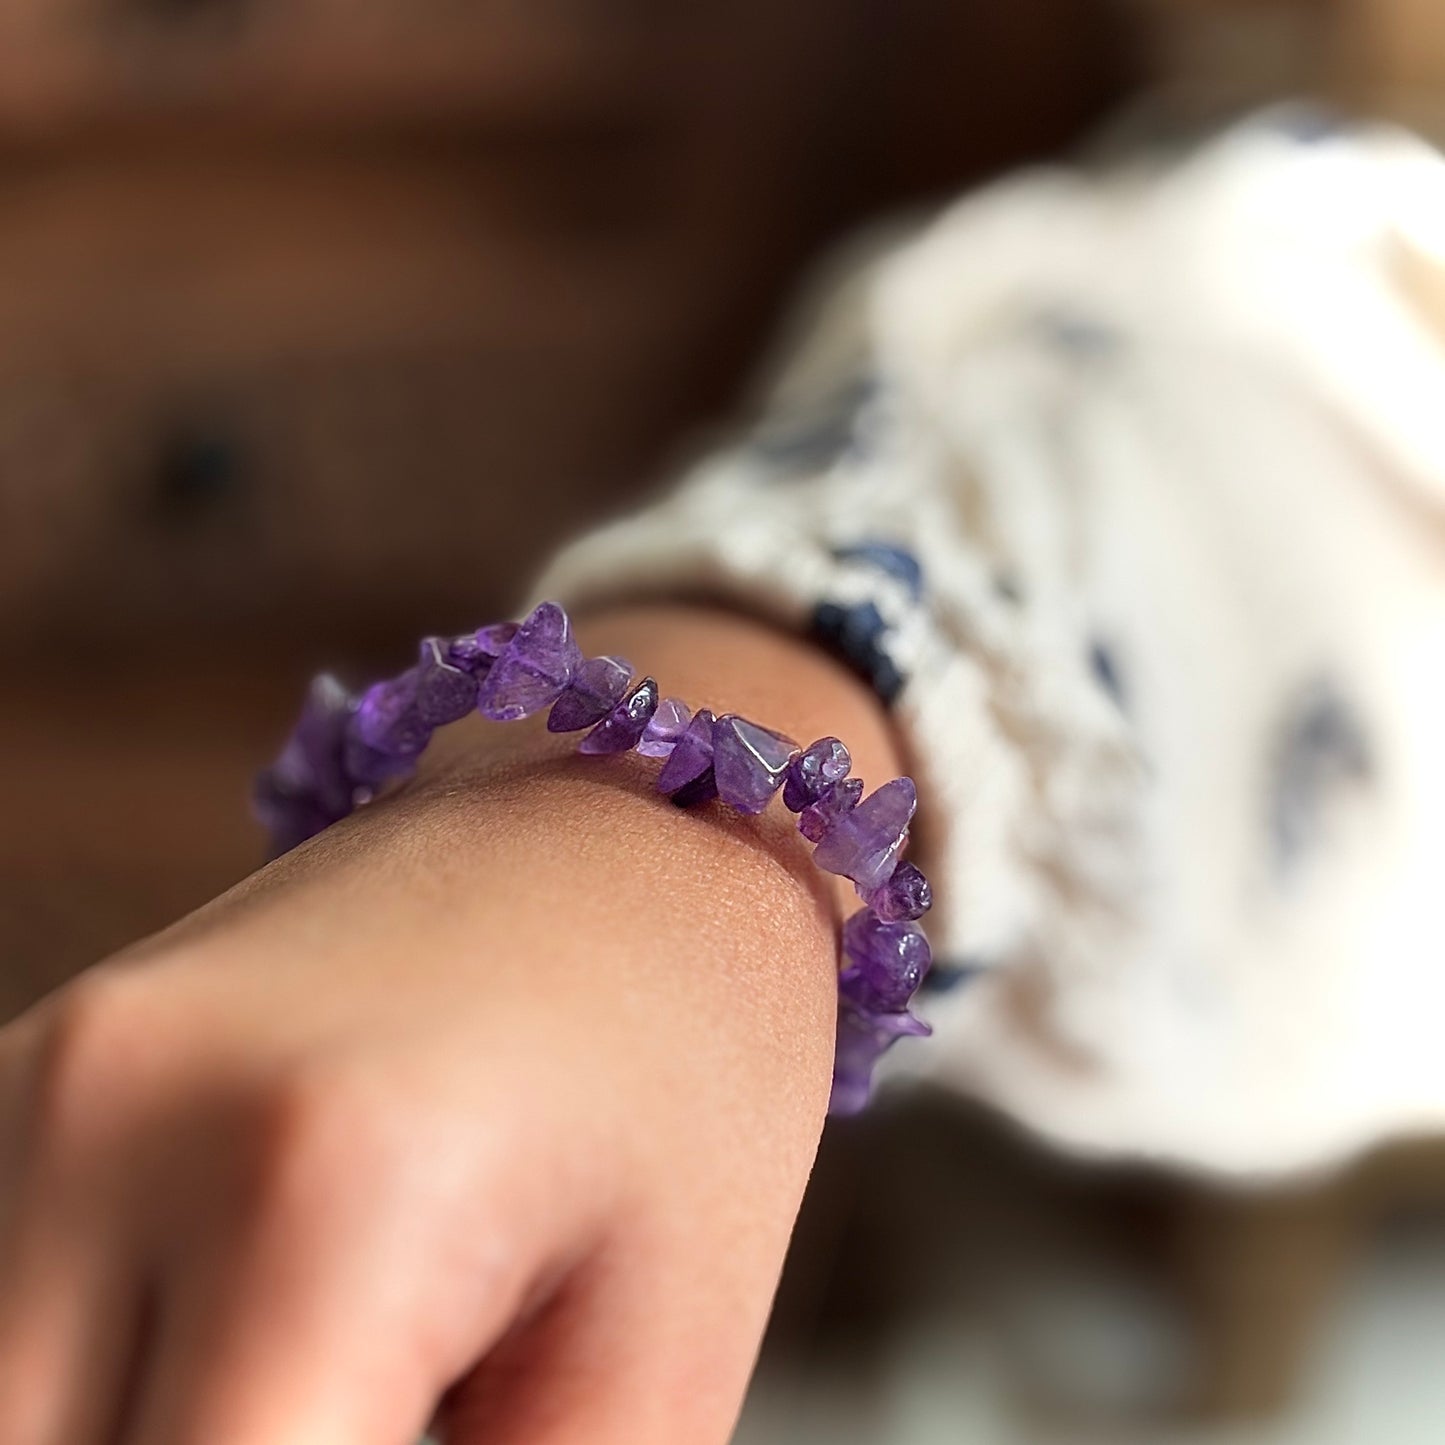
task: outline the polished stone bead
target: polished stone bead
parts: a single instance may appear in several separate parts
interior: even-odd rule
[[[659,691],[656,681],[646,676],[580,741],[578,752],[591,755],[613,754],[630,750],[639,742],[658,705]]]
[[[298,791],[312,793],[329,810],[345,815],[351,804],[351,783],[344,770],[343,745],[346,727],[356,707],[355,699],[335,677],[324,673],[313,680],[301,716],[277,765],[278,774]]]
[[[377,795],[388,782],[410,775],[416,768],[416,755],[397,754],[370,748],[349,731],[344,743],[344,761],[347,773],[355,788],[355,802],[368,802]]]
[[[669,794],[700,777],[711,769],[713,758],[713,733],[714,715],[708,708],[700,708],[676,743],[671,754],[660,769],[657,781],[658,790]]]
[[[256,816],[270,829],[277,851],[283,851],[350,813],[354,803],[355,785],[345,765],[344,747],[347,728],[355,710],[355,698],[332,676],[322,675],[313,680],[300,717],[276,761],[259,775],[252,793]]]
[[[851,768],[851,759],[847,749],[841,741],[833,737],[826,737],[813,743],[791,761],[784,780],[783,797],[785,806],[792,812],[799,813],[812,804],[832,785],[846,778]]]
[[[256,778],[252,792],[252,810],[254,816],[266,830],[270,841],[270,856],[280,856],[330,826],[338,819],[311,797],[299,797],[288,793],[278,780],[273,769],[265,769]]]
[[[482,627],[476,631],[475,636],[477,644],[481,651],[494,659],[500,655],[516,636],[522,625],[517,622],[509,620]]]
[[[445,725],[468,715],[476,707],[478,684],[473,675],[447,661],[444,642],[438,638],[427,638],[421,643],[416,682],[416,708],[421,721],[431,728]]]
[[[689,808],[715,799],[718,795],[715,773],[710,765],[703,773],[670,794],[670,801],[679,808]]]
[[[359,700],[350,731],[357,740],[368,748],[400,757],[415,757],[430,740],[432,729],[422,719],[417,705],[419,670],[411,667],[406,672],[368,687]]]
[[[932,961],[927,939],[916,923],[884,921],[870,908],[860,909],[847,920],[842,933],[842,951],[849,964],[840,975],[840,990],[860,1004],[883,1010],[904,1008],[918,988]]]
[[[851,778],[835,784],[799,814],[798,823],[799,832],[811,842],[819,843],[837,820],[856,806],[861,798],[864,785],[862,778]]]
[[[358,789],[373,797],[387,781],[409,774],[432,736],[432,728],[422,720],[417,704],[420,668],[412,667],[397,677],[372,685],[362,694],[345,730],[344,761],[348,774]]]
[[[900,776],[883,785],[834,822],[818,844],[813,855],[815,863],[824,870],[851,878],[863,891],[875,889],[889,877],[907,834],[909,823],[916,809],[916,789],[911,779]]]
[[[857,1114],[866,1106],[871,1094],[874,1068],[884,1052],[901,1037],[926,1037],[932,1032],[928,1024],[906,1012],[877,1012],[855,1002],[842,993],[839,999],[834,1068],[830,1113],[841,1115]]]
[[[554,603],[544,602],[533,610],[502,649],[481,685],[478,706],[483,715],[496,721],[515,721],[553,703],[567,687],[582,661],[565,612]]]
[[[507,623],[500,626],[457,635],[445,641],[444,654],[448,663],[467,672],[479,681],[485,676],[497,656],[516,631],[516,623]],[[499,628],[506,629],[504,637],[500,633]]]
[[[931,886],[925,875],[913,863],[905,861],[897,864],[891,875],[882,885],[861,895],[866,903],[885,921],[894,922],[921,918],[932,906]]]
[[[789,764],[799,751],[795,741],[734,714],[726,714],[716,719],[713,730],[713,765],[718,793],[723,801],[742,813],[755,814],[763,811],[781,783]]]
[[[641,755],[657,758],[665,758],[671,755],[676,742],[690,723],[691,713],[687,705],[677,698],[668,697],[661,700],[636,749]]]
[[[569,732],[592,726],[608,715],[627,692],[632,676],[631,664],[626,660],[612,655],[586,659],[577,670],[570,684],[553,705],[547,721],[548,731]]]
[[[485,676],[494,659],[480,647],[475,633],[466,633],[447,639],[444,646],[444,656],[448,663],[467,672],[478,680]]]

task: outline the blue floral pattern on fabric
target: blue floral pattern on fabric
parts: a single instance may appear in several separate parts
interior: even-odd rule
[[[1277,109],[1271,118],[1270,124],[1275,131],[1302,145],[1315,145],[1334,140],[1349,133],[1350,127],[1344,117],[1318,102],[1300,102]]]
[[[883,640],[888,628],[875,603],[867,602],[848,605],[825,601],[815,607],[812,619],[812,631],[817,641],[837,656],[869,684],[884,703],[892,706],[905,685],[905,679],[887,651]]]
[[[748,446],[759,460],[780,475],[799,477],[826,471],[861,446],[859,418],[880,390],[876,378],[869,373],[855,376],[812,407],[765,421],[752,435]]]
[[[1270,828],[1276,861],[1285,868],[1298,860],[1317,835],[1331,796],[1342,786],[1367,782],[1373,770],[1371,752],[1363,725],[1351,707],[1332,684],[1325,680],[1309,687],[1294,706],[1280,734],[1276,751],[1269,806]]]
[[[1022,605],[1024,598],[1023,587],[1016,573],[1007,569],[1000,569],[993,575],[992,586],[994,594],[1003,601],[1014,607]]]
[[[1097,361],[1113,355],[1122,347],[1124,338],[1116,328],[1099,318],[1059,304],[1040,311],[1034,322],[1036,333],[1042,341],[1072,362],[1081,363]]]
[[[948,960],[936,960],[931,970],[925,975],[920,990],[936,995],[949,993],[968,983],[986,971],[984,965],[972,959]]]
[[[1126,705],[1127,694],[1116,656],[1113,650],[1100,640],[1096,639],[1089,646],[1089,665],[1094,678],[1122,711]]]
[[[838,601],[824,599],[814,607],[811,622],[813,637],[863,678],[886,705],[893,705],[908,681],[888,648],[888,636],[894,626],[876,600]],[[924,572],[914,553],[892,541],[876,538],[865,538],[832,549],[832,555],[839,561],[859,564],[901,584],[906,594],[906,605],[913,608],[921,603],[924,589]],[[900,605],[896,594],[888,604],[895,608]]]
[[[832,554],[837,560],[865,562],[894,577],[906,586],[913,601],[920,601],[923,590],[923,574],[921,566],[913,553],[895,543],[878,541],[865,541],[847,546],[834,548]]]

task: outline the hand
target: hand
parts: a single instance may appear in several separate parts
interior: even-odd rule
[[[478,730],[437,774],[310,842],[168,933],[81,978],[0,1034],[0,1445],[407,1445],[433,1415],[454,1445],[722,1445],[734,1423],[817,1139],[830,1079],[836,893],[810,866],[780,808],[758,819],[679,813],[653,792],[643,760],[583,761],[537,729]],[[714,662],[737,687],[721,699],[774,721],[746,698],[759,651],[795,652],[793,716],[829,731],[849,709],[878,757],[887,743],[854,687],[804,648],[717,618],[676,632],[680,672]],[[599,626],[608,643],[669,656],[677,623],[643,616]]]

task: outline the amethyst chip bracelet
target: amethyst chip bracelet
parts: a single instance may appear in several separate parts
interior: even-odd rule
[[[868,1102],[875,1062],[897,1038],[931,1032],[907,1007],[932,962],[929,945],[917,921],[931,907],[930,883],[913,863],[900,860],[916,805],[916,788],[909,777],[894,778],[866,796],[843,743],[829,736],[801,749],[793,740],[740,716],[690,709],[676,698],[663,698],[651,676],[634,682],[630,664],[619,657],[583,658],[563,608],[545,601],[519,623],[505,622],[449,639],[426,638],[416,665],[355,695],[325,674],[314,681],[299,720],[277,760],[256,778],[253,804],[279,855],[374,799],[389,783],[410,775],[435,729],[477,711],[491,720],[512,721],[549,709],[547,728],[555,732],[587,730],[577,749],[584,755],[605,755],[630,751],[661,760],[656,787],[683,808],[717,798],[742,814],[760,814],[778,790],[822,869],[852,880],[865,906],[847,920],[842,931],[837,1034],[831,1113],[855,1113]]]

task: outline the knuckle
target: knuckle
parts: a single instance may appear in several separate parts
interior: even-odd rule
[[[112,1106],[130,1076],[138,1047],[143,1046],[126,988],[105,972],[82,977],[58,995],[48,1009],[34,1055],[31,1113],[43,1136],[65,1138],[84,1120]]]
[[[4,1419],[0,1419],[0,1445],[30,1445],[53,1438],[53,1410],[43,1390],[7,1361],[0,1361],[0,1397],[5,1403]],[[26,1367],[31,1363],[28,1359],[22,1362]]]
[[[341,1199],[353,1192],[362,1178],[385,1165],[387,1154],[385,1109],[378,1088],[369,1085],[355,1069],[314,1062],[289,1070],[262,1091],[255,1120],[254,1205],[263,1217],[329,1213]]]

